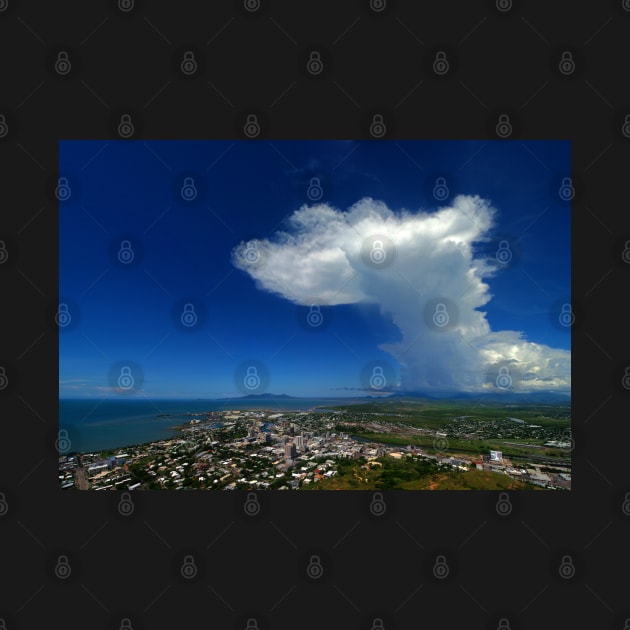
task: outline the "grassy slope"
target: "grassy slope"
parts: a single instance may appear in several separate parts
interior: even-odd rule
[[[358,461],[340,466],[338,475],[302,487],[303,489],[320,490],[379,490],[383,489],[414,490],[501,490],[542,489],[537,486],[516,480],[504,474],[477,470],[461,471],[442,470],[418,471],[414,465],[379,457],[379,461],[383,463],[383,467],[376,466],[368,470],[364,469]],[[384,484],[386,476],[389,483]]]

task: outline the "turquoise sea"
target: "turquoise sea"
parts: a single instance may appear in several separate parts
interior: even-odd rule
[[[359,399],[294,398],[287,399],[244,400],[240,399],[228,400],[158,400],[136,399],[127,400],[115,399],[90,400],[80,399],[63,399],[59,401],[59,429],[66,431],[71,443],[69,451],[90,452],[113,449],[167,438],[178,434],[171,427],[188,422],[191,418],[185,414],[213,411],[260,409],[278,411],[306,411],[319,407],[365,402]]]

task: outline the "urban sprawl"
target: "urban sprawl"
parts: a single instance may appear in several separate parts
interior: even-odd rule
[[[172,427],[174,434],[172,438],[106,451],[86,453],[70,453],[59,456],[59,483],[63,489],[125,490],[146,489],[296,490],[305,488],[337,475],[341,459],[350,459],[367,468],[386,458],[410,461],[417,459],[433,460],[441,471],[466,471],[474,469],[498,473],[548,489],[569,489],[571,485],[570,460],[551,462],[535,458],[528,462],[524,457],[509,459],[499,451],[491,450],[481,455],[449,453],[448,440],[454,433],[427,428],[412,428],[418,435],[433,436],[434,448],[421,448],[413,444],[386,444],[355,436],[340,429],[356,429],[357,415],[346,411],[285,412],[251,410],[247,411],[217,411],[186,415],[185,424]],[[397,426],[379,421],[379,413],[363,414],[360,419],[363,430],[377,433],[396,432]],[[571,443],[551,434],[543,446],[568,451]],[[459,435],[466,435],[466,416],[462,416],[458,427]],[[523,421],[510,418],[516,431]],[[407,432],[411,428],[400,423]]]

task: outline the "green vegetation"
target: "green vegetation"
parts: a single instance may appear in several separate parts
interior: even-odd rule
[[[550,487],[570,487],[570,481],[557,475],[558,470],[570,471],[571,420],[569,405],[513,405],[472,401],[450,401],[393,399],[346,406],[346,411],[334,413],[327,409],[317,412],[278,416],[262,425],[259,414],[228,417],[236,422],[224,422],[222,414],[209,414],[204,421],[180,426],[173,439],[125,447],[125,463],[116,464],[108,457],[122,450],[83,455],[75,463],[60,459],[60,483],[64,488],[72,477],[79,486],[93,487],[120,489],[139,486],[143,489],[312,489],[384,490],[465,489],[505,490]],[[549,483],[528,483],[511,468],[530,468],[543,465],[550,475]],[[476,469],[470,460],[482,459],[487,463],[490,450],[501,451],[505,458],[502,466],[484,465],[484,470]],[[285,441],[293,436],[300,436],[297,459],[292,462],[285,459]],[[433,453],[446,456],[443,462],[424,455]],[[413,445],[419,448],[417,456],[406,448]],[[91,464],[96,464],[94,475],[89,470]],[[456,464],[471,468],[461,471]]]
[[[419,426],[438,426],[459,417],[466,416],[479,419],[503,419],[507,417],[515,417],[529,423],[541,424],[543,426],[565,426],[571,417],[570,404],[507,404],[495,402],[459,401],[419,399],[384,399],[379,401],[361,404],[335,406],[330,409],[342,410],[355,416],[378,414],[378,421],[399,421],[404,418],[405,422],[414,425],[417,421]]]
[[[336,475],[330,478],[321,480],[304,488],[311,490],[359,490],[364,489],[389,490],[507,490],[528,489],[541,489],[536,485],[517,481],[504,474],[476,470],[462,471],[453,469],[447,465],[443,465],[433,460],[408,456],[399,460],[386,456],[368,462],[365,458],[354,460],[339,460]]]
[[[506,457],[523,458],[534,460],[551,458],[566,462],[570,461],[570,450],[543,446],[550,440],[566,441],[570,438],[571,420],[570,406],[566,404],[520,404],[482,403],[471,401],[431,401],[427,399],[385,399],[364,404],[340,406],[335,409],[345,409],[344,420],[338,420],[334,429],[366,440],[400,446],[415,445],[430,453],[435,451],[435,430],[445,434],[448,442],[448,452],[469,454],[480,456],[492,450],[501,451]]]

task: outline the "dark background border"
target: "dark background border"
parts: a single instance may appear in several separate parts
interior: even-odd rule
[[[630,136],[623,127],[630,108],[628,81],[630,3],[622,0],[584,3],[505,0],[448,2],[251,0],[208,3],[136,0],[35,2],[0,0],[0,235],[9,257],[0,267],[2,297],[0,363],[8,380],[0,393],[0,552],[0,615],[7,629],[45,627],[82,628],[247,628],[249,618],[260,628],[379,628],[439,627],[511,628],[622,627],[630,614],[626,576],[630,555],[625,498],[630,489],[626,452],[628,391],[621,382],[629,363],[624,300],[630,267],[621,257],[630,233],[626,203]],[[50,315],[57,301],[57,143],[59,139],[117,138],[121,115],[132,117],[135,138],[241,139],[246,118],[254,113],[261,128],[256,140],[294,138],[369,138],[375,114],[385,125],[383,137],[405,139],[495,139],[498,117],[507,114],[512,126],[510,139],[570,139],[573,143],[573,382],[574,470],[572,491],[513,494],[513,509],[506,518],[497,514],[495,493],[385,493],[388,508],[380,519],[372,516],[362,493],[273,493],[265,497],[260,517],[247,517],[242,493],[142,493],[131,516],[122,519],[109,493],[60,493],[56,480],[58,334]],[[193,555],[199,570],[195,580],[182,580],[179,568],[185,555]],[[304,568],[313,554],[322,558],[323,579],[310,581]],[[196,55],[195,75],[181,74],[179,57],[191,49]],[[450,570],[447,580],[434,578],[436,556],[444,556]],[[71,576],[60,580],[54,570],[60,555],[67,555]],[[436,52],[446,51],[448,72],[433,73]],[[324,67],[316,76],[305,67],[315,50]],[[62,50],[71,64],[67,74],[58,74],[54,66]],[[566,555],[574,568],[567,579],[557,571]],[[559,71],[567,51],[573,61],[569,75]]]

